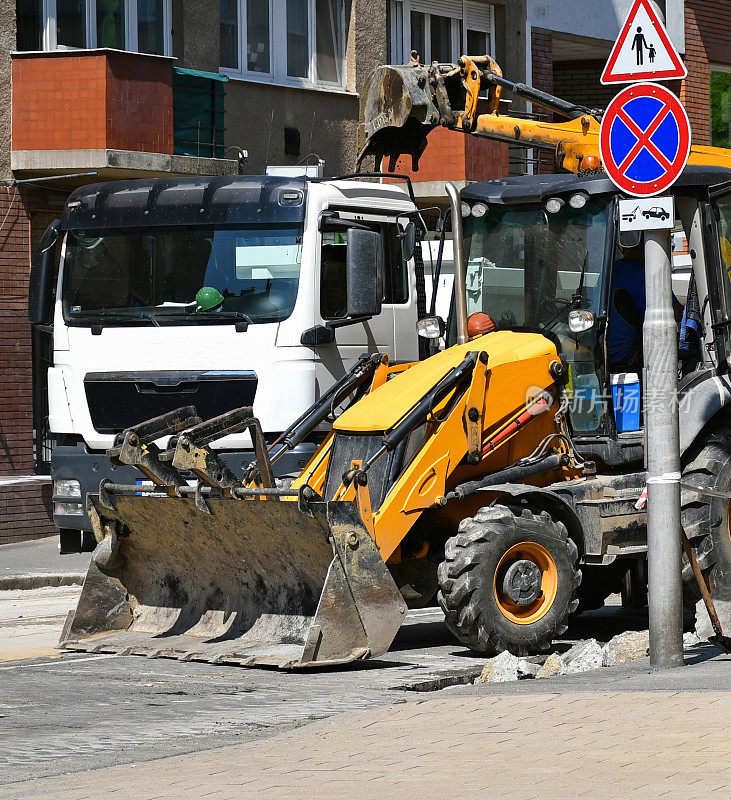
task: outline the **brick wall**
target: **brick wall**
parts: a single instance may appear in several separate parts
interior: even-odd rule
[[[553,86],[553,55],[552,32],[541,28],[531,28],[532,79],[532,84],[534,88],[551,93]]]
[[[13,103],[12,150],[116,149],[160,153],[173,153],[172,68],[169,60],[135,54],[92,51],[78,51],[68,54],[18,54],[13,57]]]
[[[553,66],[553,78],[554,94],[563,99],[592,108],[605,108],[621,87],[601,86],[600,77],[604,67],[606,59],[593,61],[571,61],[555,62]]]
[[[32,351],[31,330],[27,318],[27,300],[30,258],[30,222],[25,203],[18,190],[0,185],[0,333],[0,368],[2,372],[0,383],[0,476],[30,475],[34,473],[32,386]],[[0,488],[0,544],[53,534],[55,530],[51,516],[50,487],[27,486]]]
[[[396,172],[409,175],[414,182],[478,181],[508,176],[508,145],[502,143],[438,127],[429,132],[427,147],[420,159],[418,172],[411,171],[411,156],[403,156],[397,161]]]
[[[686,50],[685,59],[688,75],[681,88],[681,98],[688,112],[693,132],[693,143],[701,145],[710,145],[710,69],[709,62],[731,66],[731,2],[727,0],[686,0],[685,7]]]
[[[554,85],[553,44],[552,32],[541,28],[531,28],[532,87],[552,94]],[[534,151],[539,158],[539,171],[543,174],[556,172],[554,155],[546,150]],[[535,114],[551,116],[549,112],[535,105],[532,110]]]

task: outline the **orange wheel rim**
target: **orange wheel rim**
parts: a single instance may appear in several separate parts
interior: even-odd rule
[[[554,559],[544,547],[534,542],[522,542],[511,547],[502,557],[495,572],[494,591],[498,606],[505,617],[516,624],[527,625],[535,623],[547,613],[556,598],[558,583],[558,572]],[[520,562],[530,562],[533,570],[537,569],[540,574],[540,587],[537,591],[537,596],[529,602],[521,604],[511,597],[504,585],[510,569]]]

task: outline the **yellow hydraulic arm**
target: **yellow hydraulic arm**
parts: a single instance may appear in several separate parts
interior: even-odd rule
[[[414,61],[406,65],[386,65],[375,69],[364,91],[363,107],[365,142],[359,158],[359,165],[366,156],[374,155],[377,166],[383,157],[389,159],[388,169],[393,171],[399,155],[410,154],[414,170],[418,170],[418,161],[427,144],[427,133],[438,126],[491,139],[554,152],[557,167],[573,173],[602,172],[599,148],[599,133],[602,111],[574,104],[522,84],[515,84],[503,78],[501,69],[490,56],[462,56],[456,64],[434,64],[426,66]],[[539,121],[502,115],[499,109],[502,88],[507,88],[515,95],[567,118],[564,122]],[[731,150],[693,145],[688,164],[731,167]],[[478,98],[487,89],[486,113],[478,114]]]

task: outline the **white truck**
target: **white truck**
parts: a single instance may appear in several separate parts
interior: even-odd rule
[[[386,352],[395,362],[419,359],[419,342],[415,333],[417,312],[425,307],[421,259],[414,260],[416,204],[402,186],[358,179],[358,175],[329,180],[269,175],[127,180],[83,186],[70,194],[61,219],[51,225],[38,246],[32,269],[29,314],[32,324],[53,324],[53,364],[48,371],[49,426],[56,443],[52,457],[54,520],[60,531],[62,553],[94,546],[84,498],[105,477],[131,483],[145,477],[133,467],[113,467],[106,455],[117,433],[129,426],[181,406],[194,405],[202,419],[251,404],[266,436],[274,438],[302,413],[365,352]],[[224,460],[239,476],[252,458],[252,440],[246,434],[229,436],[216,443]],[[382,273],[383,296],[374,306],[358,296],[358,276],[371,270]],[[319,442],[305,442],[277,465],[280,475],[299,472]],[[55,248],[61,246],[58,278],[54,280]]]

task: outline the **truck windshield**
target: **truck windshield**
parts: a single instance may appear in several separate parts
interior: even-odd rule
[[[582,209],[574,209],[566,202],[557,213],[549,214],[543,206],[490,206],[485,216],[478,218],[470,216],[465,219],[466,252],[468,256],[467,273],[467,312],[483,311],[491,316],[499,328],[553,329],[559,334],[567,331],[568,313],[575,295],[582,295],[576,306],[598,313],[601,285],[600,278],[605,257],[610,205],[606,200],[589,201]]]
[[[73,324],[91,324],[102,321],[106,324],[176,324],[231,323],[239,317],[253,323],[269,323],[284,320],[292,313],[298,290],[303,226],[275,224],[226,228],[203,227],[89,231],[69,231],[66,238],[63,291],[64,320]],[[204,286],[217,290],[224,299],[212,308],[198,310],[195,297]]]

